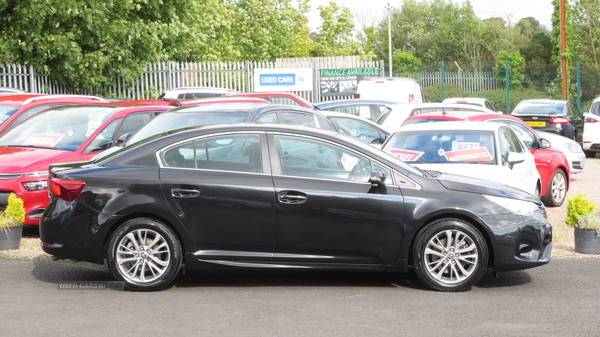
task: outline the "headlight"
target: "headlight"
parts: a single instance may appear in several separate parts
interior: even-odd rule
[[[26,174],[26,177],[47,177],[48,173],[48,171],[37,171],[35,172],[30,172]]]
[[[571,152],[576,153],[582,152],[582,151],[581,147],[577,144],[569,143],[564,143],[565,147]]]
[[[506,209],[514,214],[532,217],[534,216],[535,212],[539,210],[539,206],[534,203],[522,200],[500,197],[493,196],[487,195],[483,195],[486,199]]]
[[[46,190],[47,188],[47,181],[45,180],[41,181],[27,182],[25,182],[23,184],[25,188],[29,191],[33,191]]]

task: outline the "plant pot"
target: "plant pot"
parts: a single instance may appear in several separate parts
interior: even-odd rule
[[[18,226],[14,226],[6,227],[6,230],[0,228],[0,250],[10,250],[19,249],[22,236],[23,224]]]
[[[590,254],[600,254],[600,230],[592,229],[588,229],[574,228],[575,244],[575,251],[579,253]]]

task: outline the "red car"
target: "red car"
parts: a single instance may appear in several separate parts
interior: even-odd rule
[[[224,97],[206,98],[194,100],[178,101],[172,101],[169,105],[178,107],[183,106],[192,106],[204,104],[212,104],[235,103],[270,103],[269,101],[257,97],[235,96],[228,96]]]
[[[0,137],[5,134],[11,129],[28,118],[40,112],[52,107],[67,105],[103,103],[108,101],[102,98],[93,96],[69,95],[22,95],[0,96],[0,109],[6,111],[3,115],[0,111]]]
[[[12,191],[23,199],[26,213],[25,225],[38,225],[40,217],[49,201],[47,187],[47,172],[50,164],[88,160],[100,152],[115,145],[120,136],[129,133],[134,133],[159,113],[174,108],[170,106],[143,106],[120,103],[114,104],[107,103],[94,105],[61,106],[46,110],[24,121],[0,138],[0,210],[6,206],[8,197]]]
[[[535,158],[536,167],[540,175],[542,186],[540,186],[540,196],[545,205],[549,207],[557,207],[563,204],[569,187],[570,177],[570,166],[562,151],[550,146],[550,142],[541,137],[528,125],[520,119],[509,115],[495,114],[484,114],[472,112],[448,112],[446,113],[436,112],[413,115],[406,119],[403,125],[421,123],[443,121],[491,121],[503,123],[510,126],[528,148]]]
[[[298,96],[291,93],[267,92],[260,92],[258,93],[244,93],[238,94],[228,95],[228,97],[257,97],[268,101],[274,104],[279,104],[288,105],[299,106],[311,109],[314,109],[314,105],[308,101],[303,98]]]

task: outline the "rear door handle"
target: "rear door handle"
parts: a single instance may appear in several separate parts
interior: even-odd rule
[[[171,193],[173,197],[184,198],[189,198],[196,197],[200,195],[200,190],[194,189],[175,188],[171,188]]]
[[[297,204],[306,202],[307,198],[307,196],[303,193],[299,192],[281,191],[283,192],[279,192],[278,197],[279,202],[287,204]]]

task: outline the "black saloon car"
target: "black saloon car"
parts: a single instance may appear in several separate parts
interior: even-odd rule
[[[537,131],[543,131],[561,135],[576,141],[581,144],[582,140],[584,121],[582,113],[571,103],[565,100],[537,99],[528,99],[520,102],[510,114],[521,119]]]
[[[550,262],[552,226],[545,220],[545,209],[539,200],[521,191],[493,182],[430,171],[422,171],[357,140],[328,131],[307,127],[279,124],[235,123],[203,126],[156,135],[95,161],[57,165],[50,168],[49,185],[51,202],[41,218],[40,235],[44,251],[55,256],[102,264],[106,261],[113,276],[133,290],[156,290],[169,286],[183,265],[187,270],[215,266],[266,268],[338,269],[364,271],[390,271],[405,272],[412,266],[421,280],[431,288],[443,291],[466,291],[481,278],[486,268],[503,271],[531,268]]]

